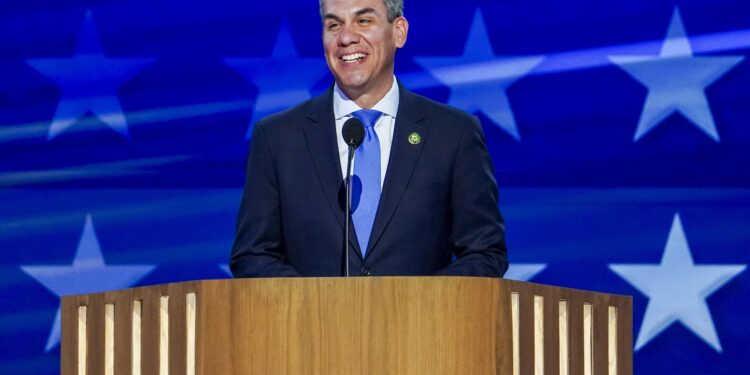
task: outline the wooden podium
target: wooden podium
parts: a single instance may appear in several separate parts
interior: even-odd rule
[[[632,298],[500,279],[461,277],[377,277],[373,278],[292,278],[217,280],[176,283],[94,294],[62,297],[61,373],[65,375],[186,374],[220,375],[225,374],[318,374],[322,375],[383,374],[632,374]]]

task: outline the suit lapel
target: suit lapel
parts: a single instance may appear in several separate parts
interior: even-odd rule
[[[402,195],[410,180],[428,135],[428,128],[419,124],[424,117],[424,113],[418,109],[415,95],[406,90],[399,83],[399,107],[397,115],[389,160],[380,201],[369,243],[366,258],[370,255],[372,250],[382,236],[400,201]],[[416,132],[421,137],[421,141],[415,144],[409,143],[409,135]]]
[[[341,171],[334,114],[332,100],[333,91],[332,86],[326,93],[314,99],[311,103],[304,128],[308,149],[321,186],[333,212],[342,229],[346,226],[343,206],[340,202],[345,196],[341,190],[343,178]],[[350,245],[361,258],[361,252],[353,225],[350,224]]]

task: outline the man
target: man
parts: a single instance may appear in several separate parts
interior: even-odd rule
[[[311,276],[339,276],[345,274],[344,237],[345,210],[344,177],[346,173],[347,145],[340,135],[344,122],[354,116],[365,122],[366,136],[354,157],[354,193],[348,269],[355,275],[463,275],[501,277],[508,267],[503,221],[497,206],[497,185],[478,119],[460,111],[413,94],[398,84],[394,77],[395,51],[405,45],[409,25],[403,14],[403,0],[320,0],[323,23],[323,41],[327,63],[335,79],[335,85],[324,94],[287,111],[264,118],[254,127],[247,170],[247,177],[230,264],[234,277]]]

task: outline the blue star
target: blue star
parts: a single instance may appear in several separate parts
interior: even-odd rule
[[[128,126],[116,92],[123,83],[153,60],[140,58],[108,58],[104,56],[91,11],[87,11],[81,30],[74,57],[70,58],[36,59],[26,61],[38,71],[56,83],[60,87],[61,97],[55,115],[48,132],[48,140],[53,139],[73,126],[81,117],[90,112],[108,126],[126,138],[129,138]]]
[[[520,263],[512,263],[506,273],[503,277],[506,279],[521,281],[528,281],[530,280],[546,268],[546,264],[542,263],[530,263],[526,264]]]
[[[648,88],[649,90],[633,140],[637,141],[673,113],[678,112],[716,142],[720,140],[704,90],[745,58],[742,56],[728,56],[694,57],[680,16],[679,9],[675,7],[669,29],[659,55],[609,56],[610,60]]]
[[[268,115],[288,108],[310,98],[309,89],[327,73],[327,66],[321,58],[302,58],[298,57],[290,31],[284,22],[281,27],[271,54],[268,58],[233,58],[225,59],[226,63],[230,65],[256,86],[259,92],[254,105],[252,117],[246,135],[246,139],[251,138],[253,126],[257,121]]]
[[[90,215],[87,214],[84,227],[72,265],[21,266],[21,269],[57,296],[76,294],[84,294],[128,288],[154,269],[155,265],[106,266]],[[49,335],[45,350],[50,352],[60,341],[60,309],[58,305],[54,322]]]
[[[718,352],[722,350],[707,303],[705,299],[737,275],[745,270],[746,265],[694,265],[690,249],[678,214],[675,215],[660,265],[610,264],[610,269],[626,280],[644,294],[648,296],[649,300],[634,350],[640,349],[672,324],[679,321]]]
[[[471,113],[482,112],[498,126],[519,142],[520,136],[506,92],[507,88],[526,74],[543,60],[544,56],[508,57],[497,58],[494,54],[484,23],[481,11],[477,8],[462,57],[415,57],[415,61],[428,71],[439,81],[451,88],[448,104],[461,108]]]

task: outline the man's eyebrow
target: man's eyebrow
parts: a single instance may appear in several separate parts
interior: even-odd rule
[[[375,9],[371,7],[367,7],[356,11],[354,14],[356,16],[360,16],[364,14],[375,13],[377,13]],[[325,20],[333,20],[341,22],[342,20],[341,18],[331,13],[327,13],[323,18]]]
[[[341,22],[342,20],[337,16],[333,14],[329,13],[323,17],[325,21],[326,20],[333,20]]]
[[[375,9],[370,7],[368,7],[359,10],[355,12],[355,15],[358,16],[369,13],[376,13]]]

